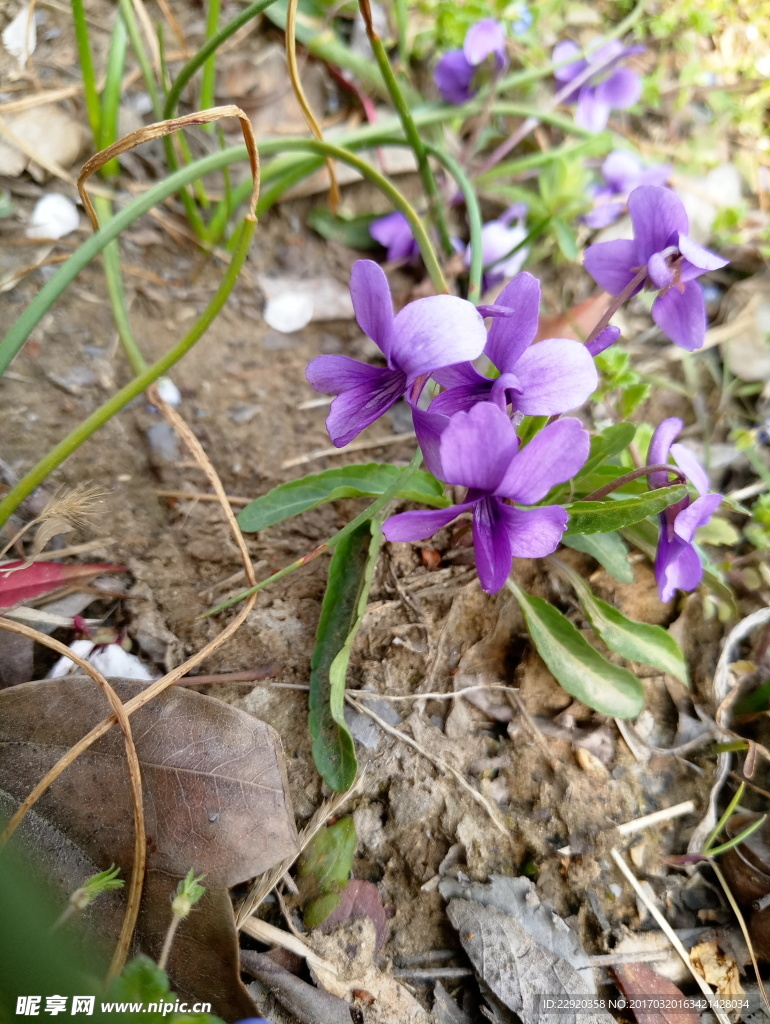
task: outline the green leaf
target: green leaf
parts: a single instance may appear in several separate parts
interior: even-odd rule
[[[620,423],[605,429],[601,434],[591,438],[589,456],[577,477],[582,477],[592,472],[604,462],[625,450],[634,438],[636,431],[635,425],[628,423]]]
[[[404,471],[402,467],[389,464],[371,464],[346,466],[311,475],[277,486],[242,509],[237,518],[238,524],[244,533],[256,532],[327,502],[340,499],[382,495]],[[399,498],[441,508],[449,505],[448,499],[444,497],[442,484],[426,471],[416,470],[409,479],[407,487],[396,494]]]
[[[602,533],[608,533],[636,523],[662,511],[669,506],[683,499],[687,493],[687,487],[683,485],[674,485],[619,500],[595,501],[578,501],[567,507],[569,519],[566,535]]]
[[[676,640],[662,627],[636,621],[628,618],[611,605],[595,596],[582,578],[573,569],[559,562],[560,570],[568,578],[575,590],[588,620],[609,649],[629,660],[653,666],[680,679],[684,684],[689,685],[688,671],[684,656]]]
[[[371,236],[369,228],[376,216],[371,214],[354,217],[339,214],[335,215],[325,208],[317,208],[308,215],[307,222],[309,226],[325,239],[341,243],[352,248],[363,250],[373,250],[379,248],[379,243]]]
[[[618,581],[626,584],[635,582],[633,569],[628,559],[628,547],[617,532],[597,534],[577,535],[563,538],[563,543],[568,547],[590,555],[594,558]]]
[[[565,690],[583,703],[601,713],[621,718],[630,718],[640,714],[644,704],[644,692],[641,682],[627,669],[611,664],[588,643],[574,625],[560,612],[545,600],[525,593],[509,578],[507,585],[517,598],[535,647],[550,671]]]
[[[623,416],[630,416],[642,402],[646,400],[651,390],[651,386],[648,384],[641,383],[631,385],[624,390],[620,399],[620,411]]]
[[[569,225],[559,218],[554,217],[551,222],[551,227],[556,237],[556,240],[560,251],[565,258],[571,262],[575,262],[578,258],[579,250],[575,233]]]
[[[382,542],[382,533],[378,523],[368,520],[339,540],[333,552],[311,664],[309,704],[309,723],[314,761],[325,782],[336,792],[343,792],[353,784],[357,770],[354,741],[344,720],[344,698],[346,675],[351,649],[362,618],[378,553]]]
[[[740,540],[740,533],[729,521],[719,516],[714,516],[709,522],[697,529],[696,539],[699,544],[706,544],[714,546],[731,546],[737,544]]]
[[[320,829],[300,858],[297,871],[300,889],[306,904],[304,923],[309,927],[315,927],[324,921],[339,903],[339,893],[346,888],[351,872],[356,843],[355,826],[351,817],[344,817],[331,826]]]

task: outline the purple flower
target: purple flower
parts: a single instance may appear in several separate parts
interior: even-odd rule
[[[513,557],[535,558],[545,556],[556,549],[567,526],[568,514],[564,508],[555,505],[521,510],[505,501],[528,505],[541,501],[553,486],[571,479],[584,463],[589,451],[589,437],[577,419],[563,419],[548,425],[521,450],[513,425],[508,417],[491,403],[481,403],[452,417],[441,434],[439,446],[442,479],[451,484],[468,487],[466,502],[444,509],[411,511],[390,517],[382,527],[388,541],[416,541],[430,536],[464,512],[472,511],[474,543],[478,575],[483,588],[490,594],[501,589],[510,571]]]
[[[660,465],[668,463],[669,454],[673,456],[675,463],[695,487],[700,497],[694,500],[688,495],[678,503],[666,509],[660,516],[661,530],[654,570],[661,601],[668,602],[673,598],[676,590],[691,591],[699,584],[703,575],[703,568],[697,551],[692,542],[697,529],[708,523],[722,500],[721,494],[710,494],[707,474],[692,452],[683,445],[672,443],[682,430],[685,423],[676,416],[662,421],[655,430],[650,443],[647,465]],[[669,484],[668,476],[664,471],[649,474],[650,487],[655,488]]]
[[[707,250],[686,235],[689,223],[683,204],[671,190],[654,186],[640,186],[629,195],[628,208],[634,231],[634,239],[601,242],[586,248],[584,266],[599,285],[613,295],[621,295],[641,269],[647,267],[647,278],[629,294],[635,294],[645,285],[659,292],[651,309],[653,320],[663,333],[678,345],[690,351],[700,348],[704,342],[706,327],[706,308],[701,288],[694,280],[702,274],[725,266],[728,261]]]
[[[526,207],[521,204],[515,204],[499,218],[483,225],[481,234],[482,264],[485,269],[483,281],[484,290],[512,276],[516,276],[529,255],[529,249],[525,247],[518,248],[528,235],[525,225]],[[465,250],[464,258],[466,266],[470,266],[471,258],[471,247],[469,243]],[[517,250],[511,254],[512,249]]]
[[[584,59],[579,57],[580,47],[570,39],[558,43],[552,54],[553,61],[562,64],[572,57],[576,58],[573,62],[556,69],[554,73],[557,80],[567,85],[579,76],[584,76],[594,67],[596,72],[586,75],[573,91],[565,90],[564,99],[568,102],[577,102],[576,123],[591,132],[597,133],[605,129],[611,109],[625,109],[634,105],[640,99],[642,87],[639,75],[630,69],[619,67],[620,62],[631,56],[644,51],[644,47],[639,46],[625,47],[616,39],[600,47]]]
[[[436,381],[448,389],[434,399],[429,412],[451,416],[480,402],[491,402],[503,411],[510,405],[514,411],[528,415],[556,415],[578,407],[584,403],[597,386],[598,378],[592,355],[584,345],[574,340],[558,338],[545,340],[532,346],[537,331],[540,299],[540,284],[532,275],[523,272],[507,285],[497,300],[498,305],[515,310],[512,316],[494,318],[488,334],[485,354],[500,374],[494,379],[484,376],[469,362],[436,371],[433,376]]]
[[[508,63],[505,41],[505,29],[501,23],[491,18],[486,18],[471,26],[466,33],[462,49],[450,51],[441,58],[434,71],[434,81],[444,100],[455,105],[460,105],[468,101],[477,91],[473,87],[473,81],[479,67],[490,56],[494,56],[495,68],[498,73],[505,69]]]
[[[627,151],[616,150],[609,154],[601,166],[601,172],[605,180],[605,186],[593,188],[594,209],[583,218],[587,226],[594,229],[603,228],[614,222],[624,211],[628,194],[637,187],[643,185],[664,186],[669,179],[672,169],[668,164],[646,167],[637,156]]]
[[[411,228],[405,216],[399,210],[372,221],[369,226],[369,232],[372,238],[387,249],[387,257],[388,261],[401,260],[415,261],[419,255],[419,247],[413,236]]]
[[[328,431],[335,447],[343,447],[384,413],[407,391],[420,386],[420,381],[436,369],[479,357],[487,340],[482,317],[471,303],[458,297],[446,295],[425,297],[410,303],[394,316],[388,281],[380,266],[369,259],[355,262],[351,273],[350,290],[358,325],[377,345],[387,360],[387,368],[375,367],[346,356],[325,355],[312,359],[305,374],[315,390],[336,395],[326,421]]]

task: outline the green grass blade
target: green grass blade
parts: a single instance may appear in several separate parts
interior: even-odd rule
[[[618,500],[598,501],[578,501],[568,506],[569,520],[566,535],[601,533],[609,533],[634,524],[651,516],[659,513],[669,506],[682,500],[688,494],[686,485],[673,485]]]

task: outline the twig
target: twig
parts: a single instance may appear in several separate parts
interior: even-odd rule
[[[277,945],[305,959],[309,965],[329,971],[334,975],[338,974],[336,967],[322,958],[297,937],[258,918],[249,917],[240,926],[243,931],[254,939],[269,945]]]
[[[210,502],[219,500],[218,496],[199,492],[164,490],[156,489],[155,493],[160,496],[177,498],[185,500],[193,500]],[[233,496],[225,496],[228,504],[237,506],[249,504],[253,499],[244,497]]]
[[[495,826],[505,837],[510,838],[510,831],[498,810],[480,793],[470,784],[460,772],[451,765],[427,750],[415,740],[389,724],[371,710],[347,693],[345,698],[347,702],[359,712],[368,716],[384,731],[410,746],[432,763],[443,773],[447,773],[453,776],[460,786],[467,791],[474,801],[480,805],[487,813]]]
[[[316,450],[301,456],[286,461],[281,464],[281,469],[293,468],[316,460],[320,458],[333,456],[387,446],[409,440],[413,440],[416,436],[414,432],[405,433],[392,435],[365,440],[353,442],[342,448],[335,447]]]
[[[615,826],[615,830],[622,836],[630,835],[666,821],[692,813],[697,809],[694,802],[690,800],[660,810]],[[569,856],[573,853],[568,845],[558,850],[559,855]]]
[[[44,645],[75,662],[101,689],[113,710],[115,719],[119,725],[123,734],[131,789],[134,818],[134,857],[125,913],[119,939],[109,968],[108,977],[113,977],[120,973],[127,957],[139,912],[146,862],[146,839],[140,765],[126,709],[115,691],[103,675],[91,664],[59,641],[29,627],[0,617],[0,629],[27,637]],[[0,837],[0,849],[13,833],[10,821]],[[14,819],[28,800],[15,812]]]
[[[700,974],[695,970],[688,953],[676,933],[663,916],[658,907],[654,904],[638,881],[617,849],[613,848],[610,852],[615,862],[646,908],[655,920],[683,961],[706,998],[713,1012],[720,1024],[730,1024],[729,1018],[719,1009],[715,999],[716,995]]]

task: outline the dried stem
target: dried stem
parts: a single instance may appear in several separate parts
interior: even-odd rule
[[[105,695],[114,713],[110,720],[119,723],[124,738],[131,790],[135,829],[134,856],[130,883],[127,893],[127,904],[120,936],[109,967],[108,977],[113,977],[121,972],[128,954],[139,911],[146,863],[146,840],[140,764],[136,750],[126,707],[103,675],[91,664],[57,640],[29,627],[0,617],[0,629],[27,637],[44,645],[75,662],[99,687]],[[16,812],[0,836],[0,848],[7,842],[34,801],[30,801],[31,793]]]

